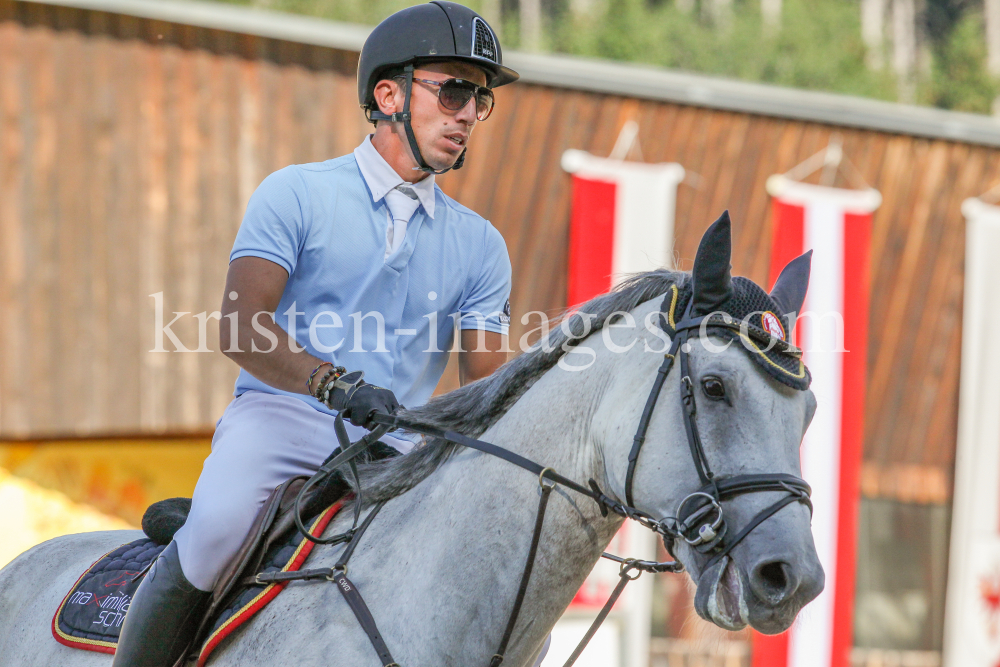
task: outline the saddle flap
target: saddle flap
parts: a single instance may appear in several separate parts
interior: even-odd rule
[[[298,476],[289,479],[274,489],[260,509],[239,550],[219,578],[213,591],[213,597],[200,626],[199,635],[227,599],[245,572],[254,571],[259,564],[265,550],[267,539],[275,522],[282,510],[288,510],[308,476]]]

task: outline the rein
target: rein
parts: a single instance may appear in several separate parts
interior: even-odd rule
[[[359,526],[362,501],[359,482],[352,529],[325,539],[311,534],[300,517],[301,502],[308,490],[347,463],[358,482],[358,473],[354,459],[389,430],[399,428],[493,455],[537,475],[541,491],[531,543],[513,607],[496,653],[491,658],[490,667],[501,666],[523,603],[534,564],[550,493],[558,484],[594,500],[605,518],[609,512],[635,521],[661,535],[672,557],[674,543],[681,538],[700,553],[711,555],[702,571],[707,571],[725,557],[761,523],[789,504],[800,501],[812,510],[809,484],[797,476],[778,473],[717,477],[712,470],[697,429],[695,396],[688,355],[692,333],[711,326],[735,329],[770,346],[776,343],[791,354],[797,354],[797,348],[768,336],[714,316],[691,317],[692,297],[681,321],[675,327],[670,349],[662,362],[642,412],[629,456],[625,485],[625,504],[603,493],[595,479],[588,479],[588,488],[508,449],[452,431],[422,425],[395,416],[374,414],[370,420],[377,425],[368,435],[351,444],[339,414],[335,430],[340,441],[340,453],[329,459],[301,489],[295,503],[294,518],[297,529],[308,539],[318,544],[349,543],[335,567],[280,574],[282,581],[325,579],[336,583],[370,640],[384,667],[399,667],[390,654],[357,587],[347,579],[347,563],[359,540],[385,502],[378,503]],[[660,392],[676,360],[680,361],[682,414],[691,456],[702,486],[679,503],[675,516],[657,520],[633,506],[633,481],[638,459]],[[573,665],[607,616],[628,582],[644,573],[681,572],[685,569],[678,560],[659,563],[615,556],[604,552],[601,557],[621,563],[620,580],[585,636],[563,667]],[[786,492],[785,496],[759,513],[730,540],[722,502],[750,492]],[[660,328],[666,331],[664,311],[671,307],[669,291],[660,307]]]

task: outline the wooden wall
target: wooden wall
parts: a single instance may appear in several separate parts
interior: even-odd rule
[[[0,439],[60,434],[207,432],[227,402],[235,369],[220,353],[153,353],[153,293],[163,292],[165,310],[198,313],[219,308],[228,252],[249,194],[268,173],[290,163],[328,159],[351,151],[368,130],[355,101],[353,53],[93,12],[0,0]],[[989,189],[1000,175],[998,149],[517,83],[498,92],[498,110],[476,130],[466,168],[440,179],[445,190],[495,223],[507,240],[514,267],[514,336],[521,336],[520,313],[564,307],[570,178],[558,167],[562,151],[570,147],[607,155],[624,121],[636,119],[644,161],[677,161],[696,176],[679,189],[675,246],[680,268],[688,268],[702,230],[726,207],[735,219],[734,271],[763,283],[768,271],[771,217],[765,179],[789,169],[840,135],[846,154],[884,198],[873,230],[870,353],[864,484],[866,493],[927,502],[946,499],[955,447],[964,242],[960,201]],[[197,322],[188,314],[173,328],[189,347],[197,347]],[[215,328],[209,326],[208,348],[216,349]]]

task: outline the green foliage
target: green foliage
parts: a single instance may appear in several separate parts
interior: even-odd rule
[[[422,0],[217,0],[232,4],[247,5],[270,10],[313,16],[338,21],[369,25],[375,25],[390,14],[409,6],[422,4]],[[478,2],[462,2],[466,5],[477,9]]]
[[[565,20],[552,37],[555,51],[638,62],[747,80],[891,99],[896,95],[892,80],[867,68],[864,61],[865,51],[861,38],[857,4],[849,0],[785,0],[781,28],[776,31],[766,30],[756,4],[744,3],[735,5],[727,26],[698,15],[695,10],[683,12],[673,2],[650,7],[645,0],[617,0],[601,15],[575,21]]]
[[[983,20],[981,14],[969,12],[957,22],[951,33],[937,53],[933,65],[933,77],[929,92],[929,102],[938,107],[978,113],[990,113],[993,101],[1000,92],[997,79],[991,76],[986,69],[986,51]]]
[[[554,12],[547,23],[544,39],[548,51],[648,64],[725,77],[890,100],[898,99],[896,76],[887,68],[877,72],[866,65],[866,48],[861,38],[859,0],[783,0],[781,26],[773,29],[763,24],[758,0],[735,0],[724,16],[711,16],[712,0],[592,0],[599,9],[577,16],[568,10],[570,0],[550,0],[544,4]],[[936,27],[928,52],[930,66],[916,76],[917,102],[949,109],[988,113],[1000,89],[999,81],[988,73],[985,64],[985,44],[982,17],[975,9],[962,12],[950,27]],[[393,12],[423,0],[221,0],[231,2],[361,24],[373,25]],[[518,48],[516,12],[507,12],[502,23],[502,41],[507,48]],[[483,0],[461,0],[477,11],[483,10]],[[688,12],[681,8],[686,4],[693,5]]]

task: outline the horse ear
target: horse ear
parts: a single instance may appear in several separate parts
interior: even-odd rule
[[[731,222],[727,209],[708,229],[703,236],[698,249],[692,270],[693,284],[693,300],[689,317],[698,317],[714,312],[732,296],[731,273]]]
[[[787,264],[778,277],[769,296],[775,301],[790,328],[794,326],[796,317],[801,310],[806,295],[810,274],[812,249]]]

